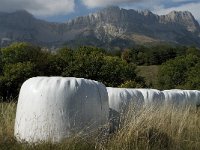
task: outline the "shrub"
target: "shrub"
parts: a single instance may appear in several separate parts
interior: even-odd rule
[[[198,64],[200,63],[200,59],[199,57],[195,55],[190,54],[186,56],[181,56],[169,61],[168,61],[162,65],[161,66],[159,70],[158,76],[159,84],[162,89],[181,88],[186,88],[188,89],[193,88],[197,89],[200,88],[200,87],[196,86],[199,78],[200,78],[195,71],[196,69],[198,72]],[[197,75],[195,78],[192,74]]]

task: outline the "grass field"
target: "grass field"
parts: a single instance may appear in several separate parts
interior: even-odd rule
[[[124,118],[120,125],[120,129],[115,133],[108,135],[104,135],[98,134],[81,137],[77,136],[66,140],[58,144],[44,143],[37,145],[30,145],[26,143],[18,143],[15,139],[13,135],[14,129],[14,123],[16,107],[16,103],[0,103],[0,149],[7,150],[7,149],[22,150],[30,149],[37,150],[48,150],[46,149],[54,150],[60,149],[64,150],[83,149],[88,150],[92,149],[127,150],[133,150],[131,149],[142,150],[150,149],[154,150],[159,149],[163,150],[167,149],[182,150],[200,150],[200,110],[197,111],[195,108],[188,107],[182,108],[184,107],[177,108],[170,106],[163,106],[158,108],[152,107],[146,107],[136,113],[134,107],[129,110],[127,115],[122,118]]]
[[[157,78],[158,74],[159,66],[153,65],[151,66],[139,66],[137,67],[138,71],[138,75],[142,76],[142,78],[143,76],[145,80],[148,85],[152,84],[153,89],[154,88],[158,88],[158,76]]]

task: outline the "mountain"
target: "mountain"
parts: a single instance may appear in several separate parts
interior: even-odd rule
[[[2,39],[7,38],[13,41],[24,41],[42,45],[46,46],[50,46],[56,44],[62,44],[61,36],[62,37],[64,37],[60,31],[62,29],[63,25],[58,23],[51,23],[41,20],[36,19],[35,17],[26,11],[16,11],[18,12],[10,13],[0,13],[0,38]]]
[[[181,12],[173,11],[166,15],[161,15],[161,16],[154,14],[148,10],[140,11],[121,9],[118,7],[109,7],[87,16],[78,17],[65,23],[52,23],[37,19],[32,15],[25,11],[19,11],[11,13],[0,13],[0,35],[1,43],[5,42],[7,38],[11,41],[25,41],[50,47],[54,46],[58,47],[64,44],[71,46],[78,45],[92,45],[102,47],[129,47],[137,44],[156,43],[165,42],[186,45],[195,45],[200,47],[200,27],[198,23],[190,12],[186,11]]]

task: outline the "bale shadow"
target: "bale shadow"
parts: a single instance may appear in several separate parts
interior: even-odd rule
[[[109,108],[109,134],[115,133],[119,128],[120,120],[120,113],[118,112],[113,109]]]
[[[159,131],[159,130],[154,128],[150,128],[147,133],[146,136],[147,141],[148,139],[148,143],[149,149],[155,150],[153,149],[160,149],[165,150],[172,149],[172,146],[174,142],[173,141],[169,136],[169,135],[163,132]]]

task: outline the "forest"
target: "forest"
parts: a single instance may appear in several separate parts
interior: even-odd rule
[[[92,79],[101,82],[107,86],[112,87],[141,88],[147,88],[170,89],[176,88],[183,89],[200,89],[200,50],[195,47],[165,45],[147,46],[138,46],[133,48],[120,50],[121,51],[109,51],[100,48],[88,46],[82,46],[75,49],[71,49],[66,47],[62,48],[55,52],[51,52],[43,49],[43,48],[27,43],[15,43],[7,47],[1,48],[0,53],[0,96],[3,101],[7,101],[10,99],[17,99],[22,83],[29,78],[37,76],[55,76],[74,77]],[[158,66],[158,75],[155,77],[158,83],[157,86],[151,84],[143,77],[139,75],[138,66],[150,66],[154,65]]]

